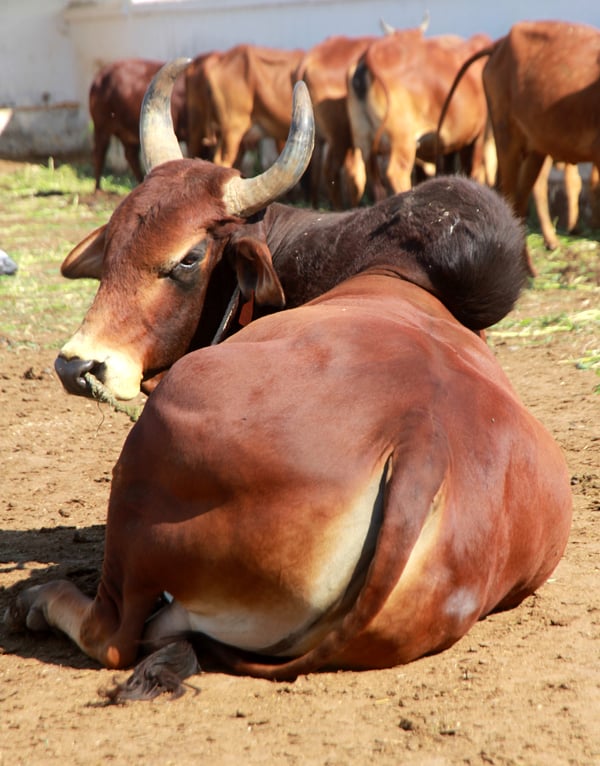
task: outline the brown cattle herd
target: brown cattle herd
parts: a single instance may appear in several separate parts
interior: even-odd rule
[[[455,35],[426,36],[426,20],[419,28],[395,30],[385,26],[380,36],[359,37],[331,36],[305,52],[240,44],[228,50],[204,52],[196,57],[176,82],[171,103],[176,137],[187,145],[187,156],[204,158],[227,167],[249,168],[241,163],[247,151],[274,140],[277,151],[283,146],[290,126],[292,85],[301,78],[308,86],[315,114],[316,140],[312,161],[303,181],[303,197],[314,207],[329,205],[335,209],[345,209],[407,189],[437,171],[459,172],[500,189],[520,216],[525,217],[532,193],[546,247],[553,249],[558,245],[548,206],[548,180],[553,164],[563,169],[568,208],[568,232],[577,225],[581,184],[577,163],[591,163],[589,191],[594,221],[600,214],[600,144],[597,126],[600,122],[600,31],[589,26],[555,21],[519,22],[494,43],[483,33],[466,40]],[[144,177],[139,158],[139,113],[144,92],[162,62],[126,58],[103,67],[90,87],[89,107],[94,125],[93,164],[98,190],[111,135],[122,141],[127,161],[138,182]]]

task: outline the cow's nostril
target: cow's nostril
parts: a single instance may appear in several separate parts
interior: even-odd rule
[[[59,356],[55,361],[55,370],[65,389],[72,394],[91,397],[92,393],[89,385],[84,376],[90,371],[99,377],[105,366],[93,360],[84,360],[77,358],[69,359]]]

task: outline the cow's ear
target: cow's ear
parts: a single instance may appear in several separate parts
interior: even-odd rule
[[[87,235],[67,256],[61,266],[61,272],[63,276],[71,279],[82,278],[92,278],[97,279],[101,278],[105,244],[106,224]]]
[[[255,300],[259,304],[281,307],[285,305],[285,297],[283,289],[273,266],[271,253],[267,244],[253,237],[242,237],[235,239],[235,267],[239,286],[243,296],[248,300],[254,291]]]

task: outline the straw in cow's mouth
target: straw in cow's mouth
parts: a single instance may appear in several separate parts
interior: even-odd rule
[[[88,372],[84,374],[84,378],[93,398],[100,402],[109,404],[115,411],[126,413],[132,422],[136,422],[140,416],[143,406],[128,406],[121,403],[113,396],[109,389],[104,386],[95,376]]]

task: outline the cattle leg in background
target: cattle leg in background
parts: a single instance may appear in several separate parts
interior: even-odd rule
[[[558,245],[555,229],[550,216],[548,180],[553,166],[553,159],[549,155],[545,160],[532,191],[534,201],[542,233],[546,247],[550,250],[556,249]],[[567,203],[567,221],[566,230],[570,233],[575,229],[579,216],[579,197],[582,186],[581,178],[577,165],[561,163],[564,174],[564,184]]]
[[[345,196],[347,203],[350,207],[355,207],[360,204],[366,185],[366,169],[363,161],[361,151],[357,148],[353,148],[348,150],[344,159],[342,178]]]
[[[600,166],[594,164],[591,168],[589,186],[590,190],[589,194],[590,198],[591,215],[590,226],[595,229],[600,228]]]
[[[567,232],[572,233],[575,229],[577,225],[579,217],[579,199],[582,188],[582,181],[578,166],[574,164],[566,163],[562,163],[564,178],[564,183],[567,202],[567,215],[566,228]]]
[[[94,127],[92,152],[93,162],[93,168],[95,183],[95,191],[101,190],[101,178],[104,165],[110,142],[110,135],[102,132],[99,128]],[[140,178],[136,180],[141,180],[143,176],[140,168]]]

